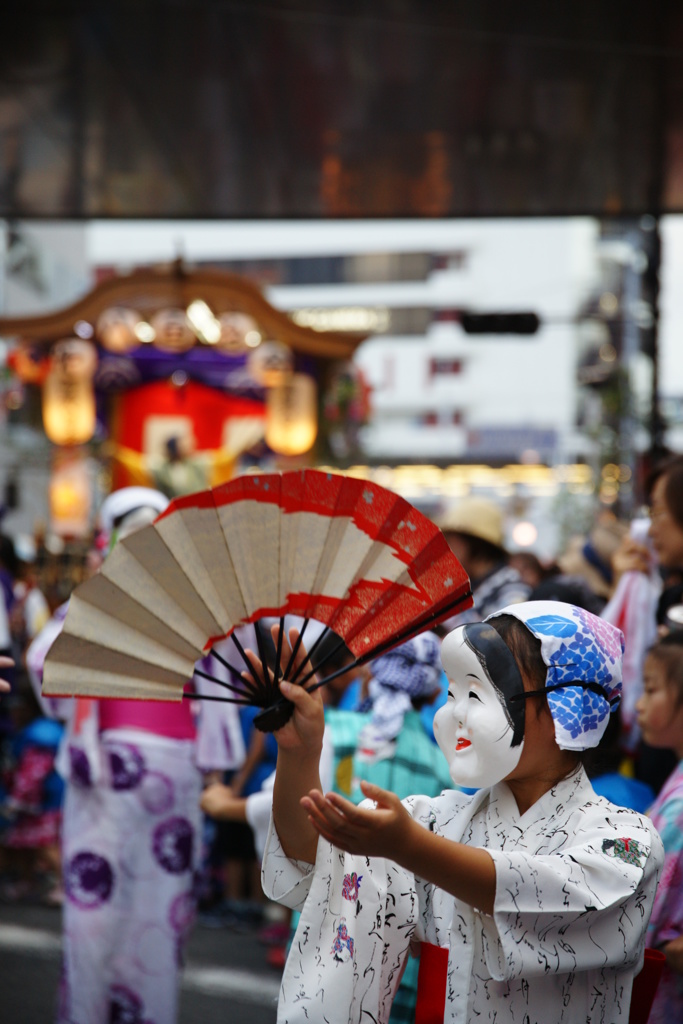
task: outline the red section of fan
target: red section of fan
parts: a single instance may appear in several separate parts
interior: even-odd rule
[[[326,525],[323,542],[315,548],[316,574],[308,591],[288,591],[284,600],[252,609],[249,621],[272,615],[293,614],[323,622],[341,636],[356,655],[362,656],[384,642],[394,632],[401,632],[409,623],[415,623],[414,635],[422,618],[434,620],[441,608],[450,608],[469,588],[469,580],[437,527],[409,503],[387,489],[363,480],[305,469],[291,474],[246,475],[215,489],[174,501],[161,518],[174,516],[182,510],[201,507],[221,509],[246,501],[277,507],[281,516],[318,516]],[[347,565],[355,572],[341,594],[330,593],[329,576],[333,556],[348,537],[348,523],[373,543],[358,565]],[[291,535],[287,546],[280,531],[280,543],[269,565],[265,560],[259,570],[292,578],[291,557],[307,557],[310,539],[300,529]],[[369,576],[388,554],[402,569],[395,578]],[[269,541],[278,537],[274,529]]]
[[[44,693],[179,699],[196,660],[237,627],[267,617],[293,615],[316,620],[341,637],[360,663],[473,604],[468,578],[436,526],[403,498],[373,483],[333,473],[303,470],[284,474],[248,474],[219,487],[175,500],[156,522],[117,544],[98,575],[75,590],[62,633],[46,660]],[[263,707],[274,697],[264,684]]]

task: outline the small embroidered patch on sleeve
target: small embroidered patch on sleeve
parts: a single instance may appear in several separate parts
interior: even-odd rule
[[[353,901],[358,900],[360,883],[363,876],[356,873],[355,871],[344,876],[342,890],[342,898]]]
[[[337,928],[337,932],[331,952],[335,960],[345,962],[352,958],[354,953],[354,941],[348,932],[345,918],[342,917]]]
[[[647,851],[635,840],[627,838],[620,838],[615,840],[604,839],[602,845],[602,849],[604,853],[639,867],[643,866],[647,858]]]

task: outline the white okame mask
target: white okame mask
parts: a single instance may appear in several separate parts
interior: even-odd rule
[[[437,711],[434,721],[434,731],[437,742],[448,762],[451,777],[456,785],[472,788],[487,788],[506,778],[518,765],[523,749],[524,717],[524,700],[509,705],[508,700],[514,693],[523,693],[523,682],[512,654],[495,630],[486,623],[473,623],[456,629],[444,639],[441,651],[442,664],[449,681],[448,702]]]

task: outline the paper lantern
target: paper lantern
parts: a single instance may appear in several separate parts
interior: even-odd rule
[[[187,320],[186,312],[179,308],[166,308],[155,313],[150,322],[155,334],[154,343],[156,347],[162,351],[175,353],[186,352],[195,345],[195,335]]]
[[[53,348],[51,354],[51,365],[42,388],[42,409],[44,429],[49,439],[57,445],[75,445],[84,443],[92,438],[96,427],[96,411],[93,378],[97,365],[97,351],[91,342],[75,338],[61,340]]]
[[[92,492],[87,459],[77,452],[65,459],[61,458],[56,461],[51,474],[49,486],[49,500],[51,527],[54,533],[61,537],[86,537],[89,531],[92,500]]]
[[[310,450],[315,442],[318,428],[317,409],[317,390],[315,381],[310,376],[303,374],[293,374],[284,382],[268,390],[266,401],[266,426],[265,439],[268,446],[274,451],[281,454],[291,456],[302,454]]]
[[[126,307],[111,307],[103,312],[98,319],[96,326],[96,332],[102,346],[110,352],[119,353],[126,353],[139,345],[140,341],[136,333],[136,326],[140,320],[140,315],[135,311]]]
[[[267,341],[260,344],[250,355],[248,361],[248,371],[257,383],[269,388],[274,387],[282,383],[292,374],[294,363],[293,353],[284,343],[275,341]]]

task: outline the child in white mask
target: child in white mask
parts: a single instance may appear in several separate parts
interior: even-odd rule
[[[472,796],[458,788],[434,797],[410,797],[403,801],[371,784],[362,786],[368,800],[359,808],[335,794],[322,795],[317,777],[323,722],[320,695],[286,683],[281,688],[296,710],[277,735],[279,751],[271,829],[263,865],[264,887],[268,895],[302,912],[283,977],[278,1020],[289,1024],[317,1019],[342,1024],[363,1020],[386,1022],[405,959],[416,940],[449,948],[444,1022],[503,1020],[528,1024],[569,1024],[584,1021],[628,1022],[632,982],[642,965],[646,931],[663,856],[661,840],[647,819],[595,795],[581,764],[581,751],[596,746],[621,695],[622,637],[618,630],[582,609],[555,602],[530,602],[507,607],[485,621],[458,628],[443,641],[442,661],[450,682],[449,701],[435,716],[435,734],[457,786],[478,789]]]

